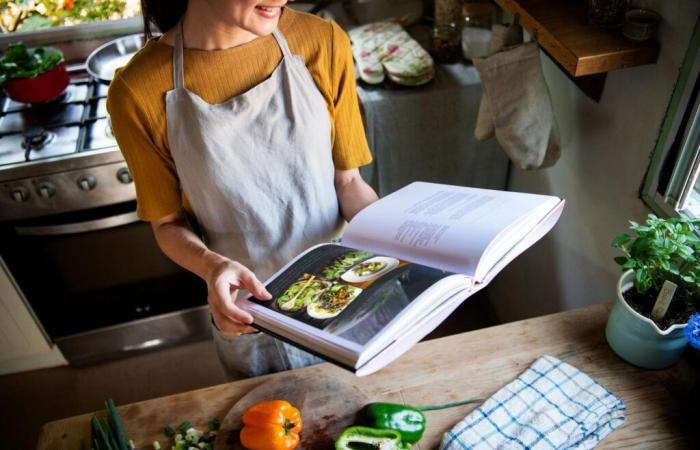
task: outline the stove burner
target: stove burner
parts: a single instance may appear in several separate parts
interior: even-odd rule
[[[35,104],[30,105],[36,107],[40,107],[43,105],[57,103],[66,103],[71,99],[72,95],[72,90],[66,89],[64,92],[53,98],[41,103]]]
[[[40,127],[31,127],[22,133],[24,140],[21,146],[26,150],[39,150],[45,148],[55,138],[55,134]]]
[[[39,103],[17,103],[22,107],[19,109],[40,109],[51,105],[67,103],[70,101],[73,96],[71,88],[71,84],[69,87],[60,94],[55,97]]]

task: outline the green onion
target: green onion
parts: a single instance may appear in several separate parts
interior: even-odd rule
[[[177,434],[175,429],[170,425],[166,425],[164,429],[164,434],[168,437],[173,437]]]
[[[192,423],[188,420],[187,420],[183,422],[180,427],[180,430],[182,434],[186,434],[188,429],[192,427]]]

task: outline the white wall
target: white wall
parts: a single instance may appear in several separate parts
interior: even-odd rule
[[[692,0],[645,1],[647,6],[659,12],[664,19],[657,35],[662,49],[657,64],[609,72],[600,104],[590,100],[542,53],[543,67],[561,133],[562,157],[554,167],[538,171],[524,171],[513,169],[509,182],[509,190],[558,195],[568,200],[566,210],[552,233],[509,266],[490,286],[489,294],[495,309],[504,322],[613,300],[615,284],[621,270],[611,259],[618,254],[610,246],[613,237],[626,229],[628,220],[643,220],[649,210],[639,198],[639,190],[694,26],[700,12],[700,2]]]

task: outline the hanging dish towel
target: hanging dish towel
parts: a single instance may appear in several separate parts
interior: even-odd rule
[[[370,84],[379,84],[388,76],[390,80],[400,85],[413,86],[425,84],[434,78],[434,64],[430,55],[399,24],[387,21],[368,24],[349,31],[353,53],[361,79]]]
[[[444,435],[440,450],[523,449],[543,450],[548,449],[591,449],[613,430],[622,425],[625,419],[625,403],[587,375],[570,365],[550,356],[546,355],[541,357],[516,379],[501,389]]]
[[[496,138],[507,155],[516,166],[522,169],[533,169],[551,166],[558,160],[560,154],[559,139],[550,98],[541,67],[539,46],[531,42],[506,49],[484,58],[475,58],[473,62],[479,74],[493,120]]]

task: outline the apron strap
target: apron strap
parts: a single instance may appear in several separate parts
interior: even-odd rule
[[[173,53],[173,81],[175,89],[179,89],[184,87],[184,76],[183,53],[183,30],[182,19],[176,27],[175,42]]]
[[[285,58],[286,57],[291,57],[292,54],[289,48],[286,40],[280,30],[277,28],[273,31],[273,35],[277,42]]]

